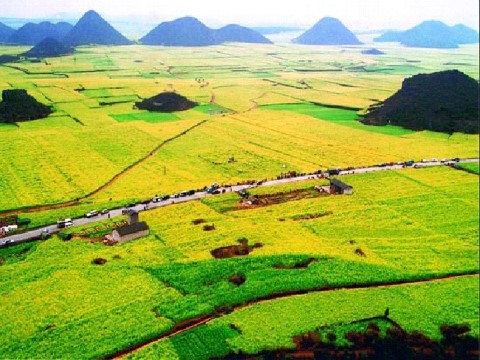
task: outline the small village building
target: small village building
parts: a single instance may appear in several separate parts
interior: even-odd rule
[[[128,224],[131,225],[139,222],[139,216],[138,212],[132,209],[130,211],[129,209],[127,213],[128,217]]]
[[[330,179],[330,194],[342,194],[349,195],[353,194],[353,187],[344,183],[341,181],[337,179]]]
[[[131,241],[139,238],[144,237],[149,235],[149,228],[146,222],[137,222],[132,224],[131,224],[120,227],[114,230],[112,234],[113,240],[121,243]]]

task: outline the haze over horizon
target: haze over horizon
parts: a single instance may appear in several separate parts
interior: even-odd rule
[[[190,0],[176,0],[173,6],[166,6],[154,0],[138,0],[134,1],[120,0],[112,4],[112,0],[84,0],[80,1],[70,0],[0,0],[0,18],[41,19],[45,18],[62,20],[67,19],[77,19],[87,11],[93,9],[109,21],[139,23],[143,27],[185,16],[194,16],[211,27],[219,27],[232,23],[248,26],[292,26],[308,28],[327,15],[340,19],[346,26],[355,31],[362,31],[386,29],[394,29],[405,30],[426,20],[439,20],[451,25],[462,23],[477,30],[479,26],[479,0],[410,0],[396,1],[365,0],[361,1],[351,0],[324,1],[318,0],[298,0],[294,2],[282,3],[270,1],[247,0],[232,3],[219,0],[205,0],[201,2]]]

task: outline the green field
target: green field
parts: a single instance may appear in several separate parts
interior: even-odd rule
[[[459,168],[475,174],[480,174],[480,164],[478,163],[468,163],[464,164],[459,164],[458,166]]]
[[[323,179],[252,189],[251,195],[276,195],[302,190],[305,198],[249,209],[239,207],[240,195],[229,193],[140,213],[151,229],[149,237],[116,246],[106,246],[91,237],[109,231],[112,221],[67,230],[75,236],[69,242],[57,238],[0,249],[0,337],[0,358],[81,359],[103,358],[166,334],[184,321],[216,314],[215,320],[154,343],[128,355],[135,358],[206,359],[241,351],[247,353],[293,346],[292,337],[321,327],[340,332],[351,322],[382,314],[388,306],[392,319],[408,330],[419,330],[436,339],[440,324],[467,323],[478,338],[479,180],[477,164],[460,165],[465,171],[444,166],[341,176],[355,190],[352,196],[316,196],[313,186],[327,184]],[[295,45],[254,45],[228,44],[196,49],[140,46],[79,47],[74,55],[34,62],[0,65],[0,89],[25,89],[40,101],[55,108],[47,119],[0,126],[0,216],[12,213],[31,219],[30,228],[53,223],[59,218],[78,217],[93,209],[114,208],[158,194],[171,194],[187,189],[200,189],[213,183],[233,184],[247,180],[275,179],[287,171],[307,173],[339,167],[360,166],[427,158],[479,158],[478,135],[415,132],[392,126],[367,127],[356,120],[369,105],[387,98],[399,89],[405,76],[456,68],[478,79],[478,45],[449,50],[408,49],[388,44],[380,46],[388,55],[373,58],[360,53],[364,47],[310,47]],[[171,90],[201,104],[191,110],[167,114],[136,110],[134,102]],[[215,260],[211,250],[238,244],[242,238],[255,248],[246,256]],[[0,46],[0,53],[22,52],[26,48]],[[98,257],[107,260],[103,266],[91,262]],[[206,232],[204,224],[215,228]]]
[[[13,261],[10,248],[0,250],[0,256],[7,259],[1,268],[0,294],[3,305],[0,314],[4,322],[0,352],[6,358],[40,357],[95,358],[107,355],[162,334],[180,321],[276,294],[354,286],[373,286],[384,283],[419,281],[442,276],[470,274],[478,271],[478,176],[446,167],[345,176],[342,180],[354,186],[355,195],[309,198],[251,210],[233,211],[220,204],[235,201],[232,194],[208,198],[203,201],[170,206],[141,214],[153,231],[148,238],[112,247],[75,239],[65,243],[56,238],[38,244]],[[200,329],[144,350],[165,358],[176,356],[187,360],[189,336],[195,336],[216,354],[239,350],[251,352],[291,343],[290,335],[318,327],[380,314],[386,307],[390,307],[393,319],[409,329],[416,328],[434,336],[442,323],[468,322],[473,329],[477,328],[478,301],[474,278],[468,277],[415,285],[401,285],[384,290],[373,288],[332,292],[338,299],[324,293],[263,303],[237,311]],[[212,258],[210,251],[221,246],[235,245],[240,238],[247,238],[251,244],[259,241],[263,246],[254,250],[249,256],[220,260]],[[263,188],[262,192],[276,193],[306,187],[302,182],[295,185]],[[298,309],[313,306],[319,311],[302,312],[303,316],[282,307],[285,302]],[[195,218],[215,225],[215,231],[203,231],[202,224],[194,225]],[[244,275],[247,281],[239,287],[228,280],[235,275]],[[320,212],[329,215],[308,220],[298,220],[303,215]],[[320,300],[339,307],[338,312],[326,311],[330,306],[316,307]],[[241,336],[223,326],[233,322],[241,328]],[[206,341],[210,337],[225,339],[228,347]],[[259,305],[270,317],[243,314],[257,311]],[[98,256],[108,261],[103,267],[90,262]],[[316,259],[303,268],[294,269],[296,264],[304,264],[308,258]],[[430,312],[428,318],[419,318],[419,310]],[[281,324],[269,319],[283,313]],[[464,214],[461,221],[447,214]],[[422,306],[411,306],[413,300],[421,302]],[[427,303],[431,296],[442,300]],[[200,347],[196,358],[204,358]],[[85,338],[86,328],[91,336]],[[82,339],[82,346],[74,346]]]
[[[171,143],[132,171],[120,176],[114,184],[84,201],[102,207],[110,198],[119,201],[150,196],[158,192],[174,192],[184,188],[199,188],[214,182],[234,182],[249,179],[274,177],[284,168],[304,172],[338,166],[343,167],[422,158],[478,157],[478,137],[459,134],[451,136],[426,132],[416,133],[395,127],[370,127],[359,124],[353,109],[364,109],[376,101],[384,100],[398,89],[404,76],[450,68],[446,63],[463,63],[459,70],[477,78],[478,59],[475,46],[466,46],[456,52],[442,51],[434,56],[429,52],[385,46],[389,56],[372,58],[361,54],[359,48],[344,49],[341,55],[336,47],[323,47],[320,53],[301,46],[249,46],[232,44],[197,50],[192,54],[189,49],[139,46],[121,47],[82,47],[72,56],[48,59],[48,64],[24,62],[0,66],[1,89],[23,88],[39,100],[54,106],[55,111],[49,118],[13,126],[0,125],[0,164],[3,170],[0,174],[0,211],[65,202],[89,195],[130,165],[145,157],[162,142],[182,133],[196,123],[207,120],[202,126]],[[158,94],[163,91],[175,91],[203,105],[191,110],[172,114],[154,114],[132,108],[136,101]],[[2,47],[0,52],[12,53],[16,47]],[[224,163],[233,154],[238,161],[234,164]],[[24,152],[25,144],[34,144]]]

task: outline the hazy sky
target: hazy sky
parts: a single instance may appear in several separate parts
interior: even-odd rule
[[[98,0],[0,0],[0,17],[33,18],[69,16],[74,19],[89,9],[94,9],[109,21],[121,18],[131,18],[136,21],[140,19],[151,24],[171,20],[186,15],[195,16],[208,25],[213,27],[233,23],[249,26],[264,25],[294,25],[309,27],[325,16],[337,17],[346,25],[354,30],[382,29],[387,28],[407,29],[425,20],[440,20],[450,25],[461,23],[479,29],[479,0],[234,0]]]

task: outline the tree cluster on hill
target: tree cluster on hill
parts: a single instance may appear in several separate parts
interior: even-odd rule
[[[479,83],[458,70],[450,70],[428,74],[419,74],[404,80],[401,89],[391,97],[380,103],[371,106],[361,122],[368,125],[397,125],[414,130],[428,130],[449,133],[457,132],[470,133],[479,133]]]
[[[52,109],[49,107],[39,102],[24,90],[4,90],[2,93],[2,102],[0,102],[0,122],[11,123],[40,119],[46,117],[52,113]]]
[[[478,359],[479,351],[479,339],[468,334],[471,328],[467,325],[441,325],[440,330],[442,337],[439,341],[432,339],[418,331],[407,332],[395,325],[387,329],[385,336],[381,336],[381,330],[376,323],[370,322],[365,331],[350,331],[345,334],[345,338],[350,345],[340,346],[336,345],[337,336],[332,332],[327,333],[326,338],[322,339],[319,333],[315,331],[294,337],[293,340],[296,346],[296,350],[269,350],[256,355],[230,354],[223,359],[236,360],[287,359],[359,359],[382,360],[399,360],[416,359],[421,360],[472,359]]]
[[[136,103],[135,106],[139,109],[151,111],[164,112],[168,112],[183,111],[188,110],[198,105],[196,102],[191,101],[185,97],[172,92],[164,92],[148,99]]]
[[[399,42],[403,45],[410,47],[437,48],[456,48],[461,44],[471,44],[479,42],[479,33],[473,29],[461,24],[450,27],[442,22],[433,20],[426,21],[406,31],[388,31],[373,40],[377,42]]]

